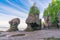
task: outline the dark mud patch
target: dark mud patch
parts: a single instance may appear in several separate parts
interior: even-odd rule
[[[16,34],[14,35],[10,36],[12,37],[23,36],[25,36],[25,34]]]

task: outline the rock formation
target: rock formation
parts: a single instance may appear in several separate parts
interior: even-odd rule
[[[45,25],[44,23],[44,28],[48,28],[47,29],[51,26],[50,17],[51,16],[46,16],[48,17],[44,17]]]
[[[57,22],[53,23],[50,21],[52,17],[51,16],[45,17],[44,16],[45,23],[45,27],[50,28],[54,27],[52,28],[58,28],[59,30],[60,24],[60,9],[57,14],[56,21]]]
[[[60,24],[60,9],[57,14],[57,17]]]
[[[40,13],[38,9],[34,4],[30,9],[29,15],[28,16],[26,20],[27,28],[26,30],[28,31],[31,30],[36,30],[40,29],[40,25],[39,14]]]
[[[16,18],[12,19],[10,22],[9,20],[10,28],[8,31],[18,31],[18,26],[20,23],[20,19],[19,18]]]
[[[51,29],[53,27],[54,28],[58,28],[58,23],[60,26],[59,20],[60,20],[59,16],[60,18],[60,13],[59,12],[60,8],[59,4],[60,6],[60,1],[56,0],[57,1],[52,0],[51,4],[50,2],[48,6],[44,11],[44,14],[42,15],[46,18],[44,19],[48,18],[50,20],[47,21],[46,19],[45,21],[48,25],[48,28],[50,25]],[[57,4],[57,5],[56,6],[56,4]],[[58,12],[58,13],[57,14],[57,12]],[[50,17],[48,17],[48,16],[49,16]],[[47,22],[48,22],[49,23],[47,23]]]
[[[57,14],[57,19],[58,25],[57,25],[59,29],[60,25],[60,9]]]

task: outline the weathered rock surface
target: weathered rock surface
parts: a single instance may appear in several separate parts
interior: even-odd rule
[[[60,28],[60,9],[57,14],[58,25]]]
[[[44,29],[45,28],[49,28],[47,29],[52,28],[54,29],[58,28],[58,21],[57,23],[53,23],[49,20],[51,20],[51,16],[44,18],[45,22],[44,26],[45,25]]]
[[[12,19],[10,22],[9,20],[10,28],[8,31],[18,31],[18,26],[20,23],[20,19],[19,18],[16,18]]]
[[[49,16],[45,17],[44,18],[45,23],[44,26],[45,24],[44,28],[49,28],[52,24],[50,21],[51,17]]]
[[[23,32],[2,32],[2,34],[0,34],[0,40],[41,40],[42,39],[44,40],[44,38],[52,38],[53,37],[53,38],[60,38],[60,30],[57,30],[57,29],[51,29],[51,30],[39,30],[39,31],[33,31],[33,32],[24,32],[24,31]],[[21,34],[25,34],[25,35],[21,36]],[[17,36],[13,36],[13,35],[17,35]],[[4,37],[3,35],[5,35]],[[17,35],[17,34],[19,34]],[[18,35],[19,35],[19,36]],[[13,36],[13,37],[12,36]]]
[[[45,23],[45,27],[48,27],[46,28],[51,27],[59,28],[60,26],[60,9],[57,14],[57,16],[56,23],[53,23],[49,20],[51,20],[51,16],[45,17],[44,16]]]
[[[35,30],[35,29],[40,29],[40,20],[39,20],[39,17],[37,17],[35,15],[31,14],[28,17],[26,21],[28,27],[27,26],[28,30]],[[38,15],[39,16],[39,15]],[[35,27],[36,27],[36,28]],[[35,29],[34,28],[35,28]]]
[[[29,30],[39,30],[41,28],[40,24],[39,13],[40,13],[36,6],[35,5],[31,7],[33,8],[30,9],[30,12],[26,20],[27,28],[26,30],[28,31]],[[32,11],[31,12],[31,10],[32,10]]]
[[[58,20],[60,23],[60,9],[57,14]]]

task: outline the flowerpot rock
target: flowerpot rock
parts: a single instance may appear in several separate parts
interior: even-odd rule
[[[18,31],[18,26],[20,23],[20,19],[19,18],[15,18],[9,21],[10,27],[11,28],[7,31]]]

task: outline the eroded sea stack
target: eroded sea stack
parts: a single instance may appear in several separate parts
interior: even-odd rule
[[[58,25],[57,25],[59,29],[60,27],[60,9],[57,14],[57,19]]]
[[[10,28],[8,31],[18,31],[18,26],[20,23],[20,19],[19,18],[16,18],[12,19],[10,22],[9,20]]]
[[[58,0],[54,1],[52,0],[51,4],[50,2],[48,6],[44,11],[44,15],[43,13],[45,23],[45,27],[50,28],[54,28],[54,29],[58,28],[59,30],[60,20],[60,1]],[[57,4],[57,5],[56,6],[56,4]]]
[[[40,14],[39,10],[35,5],[35,3],[30,9],[29,15],[28,16],[26,20],[27,27],[26,31],[37,30],[41,29],[40,21],[39,16],[39,12]]]

